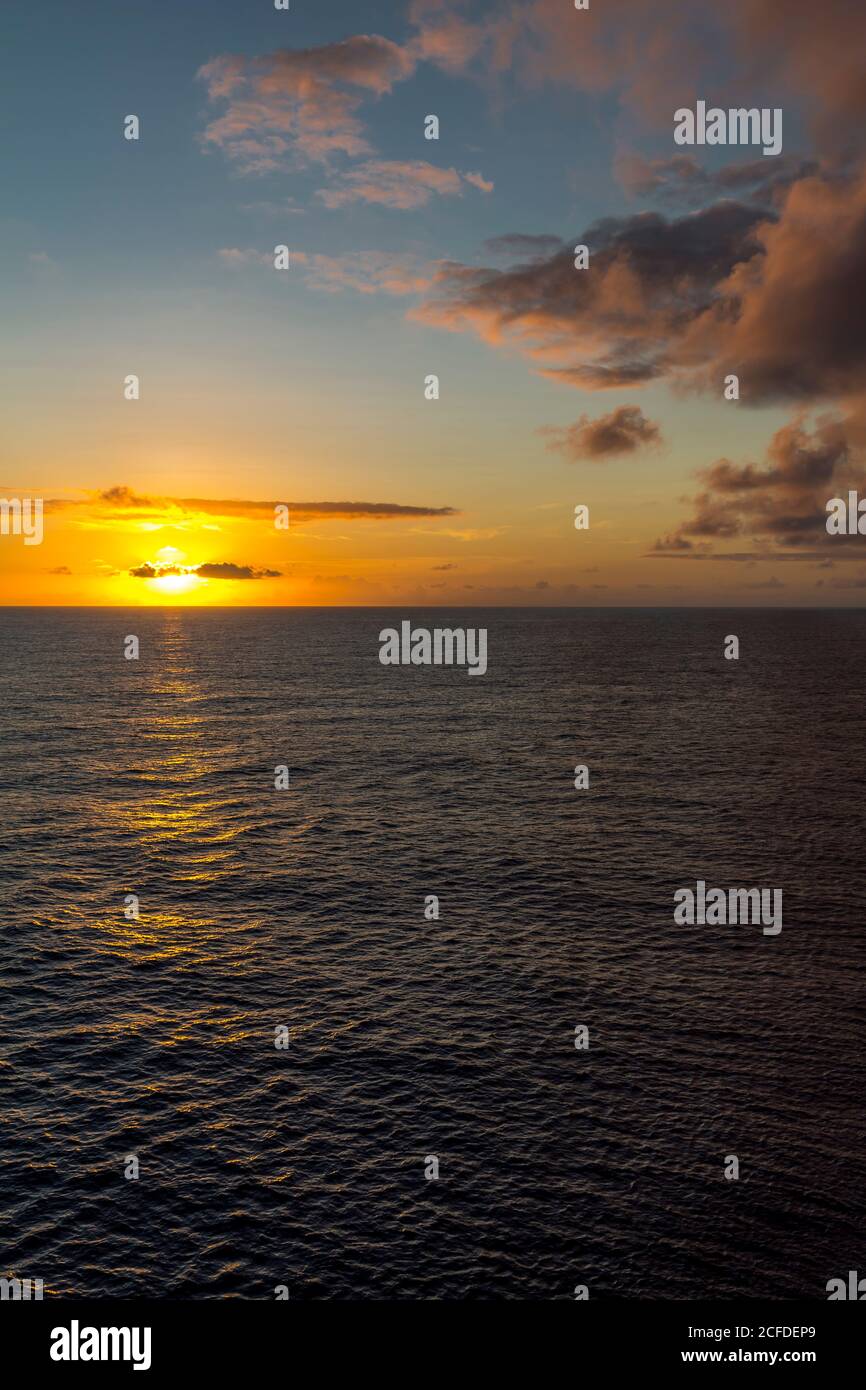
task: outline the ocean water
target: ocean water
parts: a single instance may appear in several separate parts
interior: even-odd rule
[[[863,612],[510,610],[5,610],[0,611],[0,1113],[0,1273],[45,1279],[46,1295],[270,1298],[281,1283],[297,1298],[569,1298],[584,1283],[593,1298],[826,1298],[826,1280],[866,1266],[861,1208],[866,1182],[863,803],[866,786],[866,616]],[[489,672],[380,666],[378,632],[407,616],[420,625],[488,628]],[[675,925],[672,893],[696,882],[783,889],[784,930]],[[125,634],[141,637],[140,661],[122,659]],[[739,634],[740,661],[722,659],[726,634]],[[574,790],[574,764],[590,766],[590,790]],[[140,920],[124,918],[124,897],[140,896]],[[574,1049],[575,1025],[589,1026],[590,1050]],[[274,789],[276,765],[290,767],[290,789]],[[740,1180],[724,1180],[726,1156],[739,1157]],[[428,894],[440,897],[439,921],[423,917]],[[439,1181],[424,1180],[426,1157],[439,1158]],[[289,1048],[274,1049],[276,1026],[289,1028]],[[140,1161],[138,1181],[123,1177],[128,1155]]]

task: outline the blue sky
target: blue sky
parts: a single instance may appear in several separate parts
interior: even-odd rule
[[[444,262],[459,275],[503,263],[485,242],[516,233],[561,239],[564,247],[604,218],[621,231],[626,256],[638,255],[642,215],[680,222],[670,241],[688,239],[690,220],[723,197],[759,230],[752,187],[718,180],[719,171],[745,169],[754,152],[704,149],[673,173],[672,109],[695,94],[785,106],[784,179],[765,209],[770,229],[789,189],[811,198],[811,171],[790,162],[814,154],[809,120],[816,92],[794,90],[783,60],[756,30],[745,48],[736,26],[757,23],[749,0],[721,13],[708,6],[596,6],[590,20],[550,0],[511,7],[478,0],[419,0],[413,24],[407,0],[370,4],[296,0],[286,13],[261,0],[158,0],[140,5],[11,3],[4,13],[4,46],[11,59],[0,95],[0,119],[13,136],[1,148],[0,282],[6,307],[1,379],[6,482],[72,491],[126,486],[152,495],[365,498],[454,507],[467,517],[480,593],[530,592],[549,555],[552,589],[573,594],[567,520],[576,500],[593,504],[609,560],[617,535],[623,552],[609,591],[634,600],[640,570],[661,598],[681,592],[683,564],[637,561],[657,537],[675,530],[696,491],[695,474],[721,458],[756,462],[796,412],[839,407],[840,393],[773,390],[733,410],[683,356],[676,368],[610,389],[562,384],[541,373],[555,342],[556,299],[545,298],[543,351],[509,336],[509,308],[486,287],[483,323],[432,309],[429,290],[360,292],[353,278],[385,265],[429,283]],[[249,79],[274,65],[276,51],[314,51],[310,69],[327,83],[332,45],[374,34],[400,53],[449,20],[509,31],[509,57],[495,72],[491,46],[449,63],[422,58],[384,91],[351,89],[364,152],[305,158],[291,131],[286,151],[261,172],[250,171],[230,141],[208,142],[205,133],[250,96]],[[434,193],[417,207],[341,196],[370,164],[392,167],[427,164],[456,181],[459,192]],[[652,424],[617,457],[584,461],[550,435],[623,410],[640,410]],[[405,562],[406,535],[364,532],[365,562],[381,561],[383,577]],[[201,75],[221,62],[237,65],[249,86],[223,100]],[[795,0],[790,37],[810,53],[809,13]],[[659,177],[653,193],[622,174],[624,156]],[[129,371],[141,375],[142,398],[131,412],[117,386]],[[728,268],[701,289],[708,305],[731,293]],[[269,261],[282,242],[295,258],[290,274],[278,277]],[[439,374],[443,397],[432,410],[422,396],[428,373]],[[142,122],[139,142],[122,139],[123,118],[133,112]],[[697,289],[671,284],[689,319]],[[440,140],[423,140],[424,117],[440,117]],[[549,295],[549,276],[539,260],[539,295]],[[576,326],[570,352],[579,357],[585,329]],[[708,356],[705,333],[692,357]],[[640,310],[627,333],[639,337]],[[739,517],[728,535],[747,533]]]

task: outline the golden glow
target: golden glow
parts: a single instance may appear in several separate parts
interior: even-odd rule
[[[529,516],[534,539],[524,554],[515,541],[528,522],[524,508],[500,497],[481,512],[466,507],[466,522],[449,517],[405,517],[376,521],[339,516],[300,520],[287,530],[276,528],[273,515],[258,502],[244,502],[242,485],[231,487],[198,479],[172,479],[179,492],[236,493],[210,508],[185,507],[123,485],[98,493],[73,492],[46,508],[44,545],[0,544],[0,603],[166,607],[338,605],[357,603],[373,606],[412,601],[427,605],[497,602],[620,601],[629,592],[608,583],[612,528],[597,488],[590,497],[595,509],[593,526],[576,553],[569,496],[545,503]],[[619,498],[616,505],[630,529],[617,554],[620,579],[636,587],[649,573],[643,554],[665,525],[661,501],[650,505],[640,495],[631,508]],[[317,484],[296,480],[299,490],[314,495]],[[278,495],[277,488],[261,484],[261,492]],[[465,501],[455,483],[455,500]]]
[[[146,581],[150,589],[166,597],[172,597],[186,594],[207,582],[192,574],[170,574]]]

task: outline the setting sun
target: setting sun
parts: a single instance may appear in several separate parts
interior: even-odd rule
[[[195,574],[182,573],[161,576],[147,581],[148,588],[164,596],[177,596],[184,595],[206,583]]]

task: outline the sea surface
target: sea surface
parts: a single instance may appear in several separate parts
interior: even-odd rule
[[[165,610],[0,610],[0,1274],[44,1279],[47,1295],[272,1299],[279,1284],[295,1299],[570,1299],[581,1283],[593,1298],[826,1298],[826,1281],[866,1267],[864,796],[866,792],[866,612],[583,610]],[[460,669],[380,666],[378,631],[407,617],[419,626],[487,627],[490,669],[482,679]],[[696,883],[783,889],[783,932],[770,938],[756,926],[677,926],[672,894]],[[739,635],[740,660],[722,658],[726,635]],[[126,635],[140,637],[140,660],[123,659]],[[575,790],[574,765],[590,767],[590,789]],[[575,1026],[589,1027],[589,1050],[575,1049]],[[139,896],[139,920],[123,915],[128,894]],[[290,768],[288,790],[274,788],[276,766]],[[427,896],[439,897],[439,920],[424,919]],[[729,1155],[739,1158],[739,1180],[724,1179]]]

